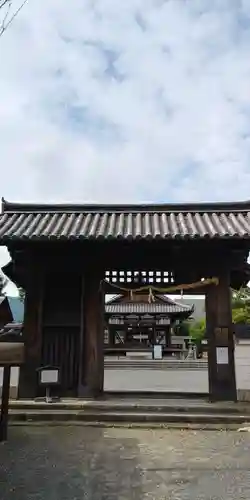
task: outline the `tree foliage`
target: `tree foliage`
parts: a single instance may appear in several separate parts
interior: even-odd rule
[[[206,323],[205,318],[203,318],[199,320],[189,324],[189,335],[195,340],[200,340],[204,337],[206,329]]]
[[[178,336],[188,336],[189,334],[189,325],[188,321],[183,321],[176,325],[175,324],[174,330],[174,334]]]
[[[246,288],[242,288],[238,291],[233,291],[232,294],[232,315],[233,323],[238,324],[238,323],[245,324],[250,324],[250,288],[248,287],[244,287]]]

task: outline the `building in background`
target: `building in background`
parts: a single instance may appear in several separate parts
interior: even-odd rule
[[[144,293],[135,293],[131,296],[127,293],[118,295],[106,302],[105,307],[105,344],[111,347],[118,346],[125,346],[130,347],[142,346],[149,347],[157,344],[161,344],[166,348],[170,348],[172,344],[173,330],[175,325],[189,318],[193,313],[193,305],[188,305],[178,302],[163,294],[157,294],[150,296]]]

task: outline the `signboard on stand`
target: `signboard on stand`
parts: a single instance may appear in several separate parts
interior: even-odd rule
[[[157,344],[159,345],[154,345],[153,352],[153,358],[156,359],[162,359],[162,345],[161,345]]]
[[[52,401],[50,390],[53,386],[59,386],[60,384],[60,371],[58,367],[50,366],[44,366],[46,367],[41,367],[37,369],[39,378],[39,385],[44,387],[45,389],[45,400],[47,403],[51,403]]]

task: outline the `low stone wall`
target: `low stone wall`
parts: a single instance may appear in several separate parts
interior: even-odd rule
[[[239,402],[250,402],[250,390],[248,389],[238,389],[237,392],[237,398]]]
[[[19,372],[19,368],[17,367],[12,367],[11,370],[10,392],[10,398],[13,399],[17,399],[18,392]],[[3,379],[3,369],[4,368],[0,367],[0,396],[1,398]]]

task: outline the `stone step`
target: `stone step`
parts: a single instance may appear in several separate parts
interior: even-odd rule
[[[146,370],[180,370],[178,369],[187,370],[208,370],[208,365],[207,361],[191,360],[138,360],[127,360],[121,359],[119,360],[105,360],[104,365],[105,369],[113,370]]]
[[[100,413],[87,411],[64,410],[22,411],[12,410],[10,413],[10,423],[28,424],[33,422],[42,424],[57,423],[73,424],[76,422],[92,423],[101,425],[103,423],[117,423],[133,425],[134,424],[162,424],[171,427],[171,424],[178,424],[184,427],[195,424],[202,428],[205,425],[221,428],[230,428],[231,425],[247,425],[250,420],[250,416],[246,414],[230,413],[226,412],[216,414],[207,412],[202,414],[194,412],[183,413],[177,412],[166,412],[162,413],[150,411],[151,412],[139,412],[135,413],[130,411],[116,412],[118,411],[104,411]]]
[[[157,400],[145,401],[142,399],[139,401],[127,401],[126,399],[121,401],[111,400],[104,401],[92,400],[84,400],[86,401],[77,400],[70,402],[57,402],[47,403],[44,401],[38,401],[34,402],[30,401],[14,401],[10,403],[10,411],[14,414],[45,412],[58,412],[58,414],[65,412],[86,413],[84,414],[94,413],[98,415],[105,413],[131,413],[135,414],[140,413],[151,413],[155,414],[166,413],[170,414],[178,413],[179,415],[191,413],[200,414],[239,414],[250,415],[250,403],[236,403],[224,402],[210,403],[207,401],[190,401],[186,400],[178,402],[178,400]]]

